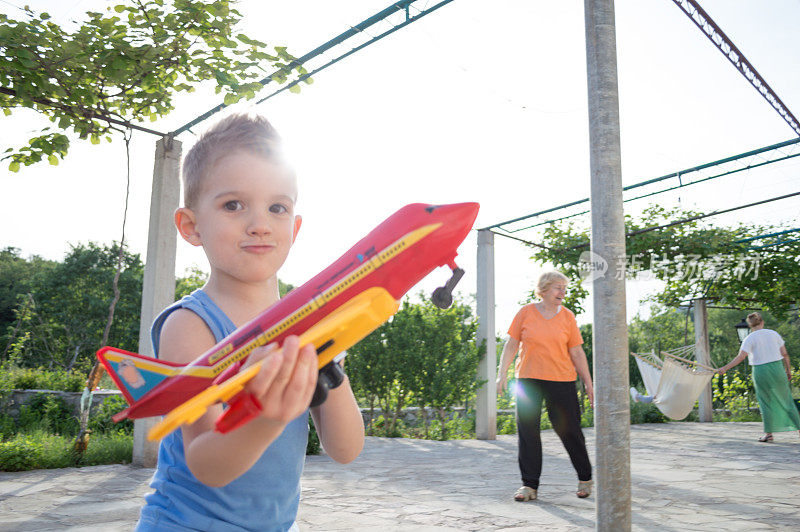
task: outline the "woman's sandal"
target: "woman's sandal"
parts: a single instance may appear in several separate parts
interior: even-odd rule
[[[760,442],[773,442],[773,435],[771,434],[766,434],[757,440]]]
[[[577,490],[576,494],[578,498],[587,498],[591,494],[591,490],[593,485],[593,480],[586,481],[579,481]]]
[[[514,496],[514,500],[518,502],[525,502],[537,499],[537,490],[526,486],[522,486],[515,492]]]

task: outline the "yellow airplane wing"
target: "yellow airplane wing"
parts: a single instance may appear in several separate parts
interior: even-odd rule
[[[318,368],[324,367],[339,353],[347,349],[359,341],[392,316],[399,309],[399,304],[386,289],[379,287],[372,287],[357,295],[303,333],[299,337],[301,347],[311,342],[318,351]],[[251,365],[219,385],[212,385],[171,411],[156,425],[148,432],[148,439],[153,440],[161,439],[184,424],[191,424],[203,415],[214,404],[227,401],[243,390],[247,382],[257,375],[264,361]]]

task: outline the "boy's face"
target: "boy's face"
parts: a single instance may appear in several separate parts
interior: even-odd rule
[[[202,245],[207,256],[213,273],[247,283],[262,282],[275,275],[285,260],[302,221],[294,212],[297,190],[295,180],[286,168],[263,157],[240,150],[219,160],[204,179],[194,209],[180,208],[176,214],[176,223],[183,238],[194,245]]]

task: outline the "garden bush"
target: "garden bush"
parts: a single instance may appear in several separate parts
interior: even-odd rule
[[[7,441],[0,443],[0,471],[20,471],[36,469],[47,469],[108,464],[121,464],[130,463],[132,452],[132,437],[122,431],[113,432],[91,436],[89,447],[83,455],[77,455],[73,449],[74,437],[52,434],[38,429],[28,433],[19,433]]]
[[[663,423],[667,421],[666,417],[661,412],[653,403],[632,402],[630,412],[631,424],[658,423]]]
[[[515,415],[513,413],[509,414],[502,414],[498,413],[497,422],[497,433],[500,435],[513,435],[517,433],[517,428]]]
[[[124,430],[119,430],[98,434],[92,434],[87,449],[79,459],[75,459],[75,465],[85,466],[111,464],[126,464],[131,462],[133,450],[133,440],[132,435]],[[72,450],[72,439],[65,442],[67,446],[66,454],[74,457]]]
[[[133,432],[133,420],[126,419],[116,424],[111,417],[127,407],[127,403],[122,396],[112,396],[106,398],[102,403],[91,411],[88,428],[94,433],[116,432],[121,431],[125,434],[131,435]]]
[[[321,445],[319,439],[316,429],[309,416],[309,429],[308,440],[306,450],[306,455],[316,455],[320,454]]]
[[[79,392],[83,390],[86,380],[86,376],[79,372],[59,369],[55,370],[48,370],[44,368],[25,368],[14,365],[4,365],[0,370],[0,390],[26,389],[31,390],[54,390],[70,392]]]
[[[79,429],[78,419],[73,415],[72,410],[63,398],[56,395],[44,393],[38,393],[26,404],[21,406],[16,426],[18,432],[30,432],[38,430],[68,436],[76,436]]]
[[[748,374],[735,371],[731,371],[723,375],[718,375],[713,378],[712,382],[713,400],[723,410],[716,415],[715,419],[731,421],[761,421],[760,412],[756,409],[757,403],[752,380]]]
[[[0,470],[5,471],[21,471],[33,469],[41,462],[42,450],[42,443],[32,436],[26,435],[21,435],[8,441],[0,442]]]

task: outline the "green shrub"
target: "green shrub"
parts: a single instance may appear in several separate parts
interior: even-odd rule
[[[506,387],[506,390],[501,394],[497,396],[496,408],[505,410],[508,409],[513,409],[515,404],[515,398],[510,390],[515,389],[516,383],[516,379],[511,379]]]
[[[654,404],[650,403],[632,402],[630,413],[630,424],[655,423],[662,423],[666,422],[666,418]]]
[[[699,413],[698,409],[694,409],[681,421],[690,422],[699,422]]]
[[[588,395],[584,393],[579,393],[579,399],[581,402],[581,421],[580,423],[582,428],[594,427],[594,410],[590,402]]]
[[[49,370],[42,368],[23,368],[13,365],[0,367],[0,389],[33,389],[52,390],[72,392],[78,392],[83,390],[86,380],[86,376],[79,372],[62,370]]]
[[[431,420],[428,429],[428,439],[441,441],[445,441],[451,439],[466,439],[475,437],[475,415],[472,413],[462,416],[456,414],[451,418],[446,420],[443,424],[439,418]],[[411,437],[424,438],[424,431],[415,430],[416,435]]]
[[[517,430],[516,419],[514,414],[498,414],[497,421],[497,434],[509,435],[516,434]]]
[[[8,439],[17,433],[17,426],[16,422],[12,416],[8,414],[4,413],[0,413],[0,441],[4,441]]]
[[[399,419],[395,423],[387,422],[387,420],[382,414],[375,418],[372,424],[368,431],[368,435],[382,437],[398,438],[405,437],[413,437],[406,424],[403,420]]]
[[[730,413],[731,420],[740,416],[746,417],[750,416],[750,408],[756,406],[755,393],[751,378],[745,373],[741,373],[735,371],[731,371],[723,375],[716,375],[712,381],[713,398],[715,403]]]
[[[756,422],[763,421],[759,410],[737,410],[729,413],[725,411],[719,414],[715,413],[714,418],[715,421],[746,422]]]
[[[21,407],[17,423],[17,432],[29,432],[37,430],[66,435],[76,435],[79,428],[78,420],[73,414],[71,409],[63,398],[56,395],[44,393],[37,393],[29,402]]]
[[[79,460],[76,460],[76,465],[84,466],[114,464],[125,464],[130,463],[133,450],[133,435],[121,429],[114,431],[110,431],[100,434],[91,434],[88,446],[86,450]],[[72,443],[70,440],[70,454],[72,455],[71,448]]]
[[[306,451],[306,455],[318,455],[320,452],[321,446],[317,432],[313,422],[309,416],[309,430],[307,446]]]
[[[103,402],[91,411],[88,428],[95,434],[102,433],[112,433],[120,431],[120,430],[126,434],[133,434],[133,420],[129,419],[116,423],[112,420],[112,416],[121,411],[128,406],[124,398],[119,395],[106,397]]]
[[[5,442],[0,442],[0,470],[5,471],[23,471],[36,468],[40,462],[43,449],[41,442],[37,442],[29,436],[21,436]]]
[[[540,430],[544,430],[553,429],[552,424],[549,418],[549,414],[547,411],[546,407],[543,406],[541,415],[540,424]]]
[[[48,469],[81,466],[129,463],[132,455],[133,443],[133,436],[120,431],[91,436],[89,445],[83,456],[76,456],[73,450],[73,438],[68,436],[53,435],[40,430],[17,435],[9,441],[0,443],[0,471],[19,471],[35,469]]]

